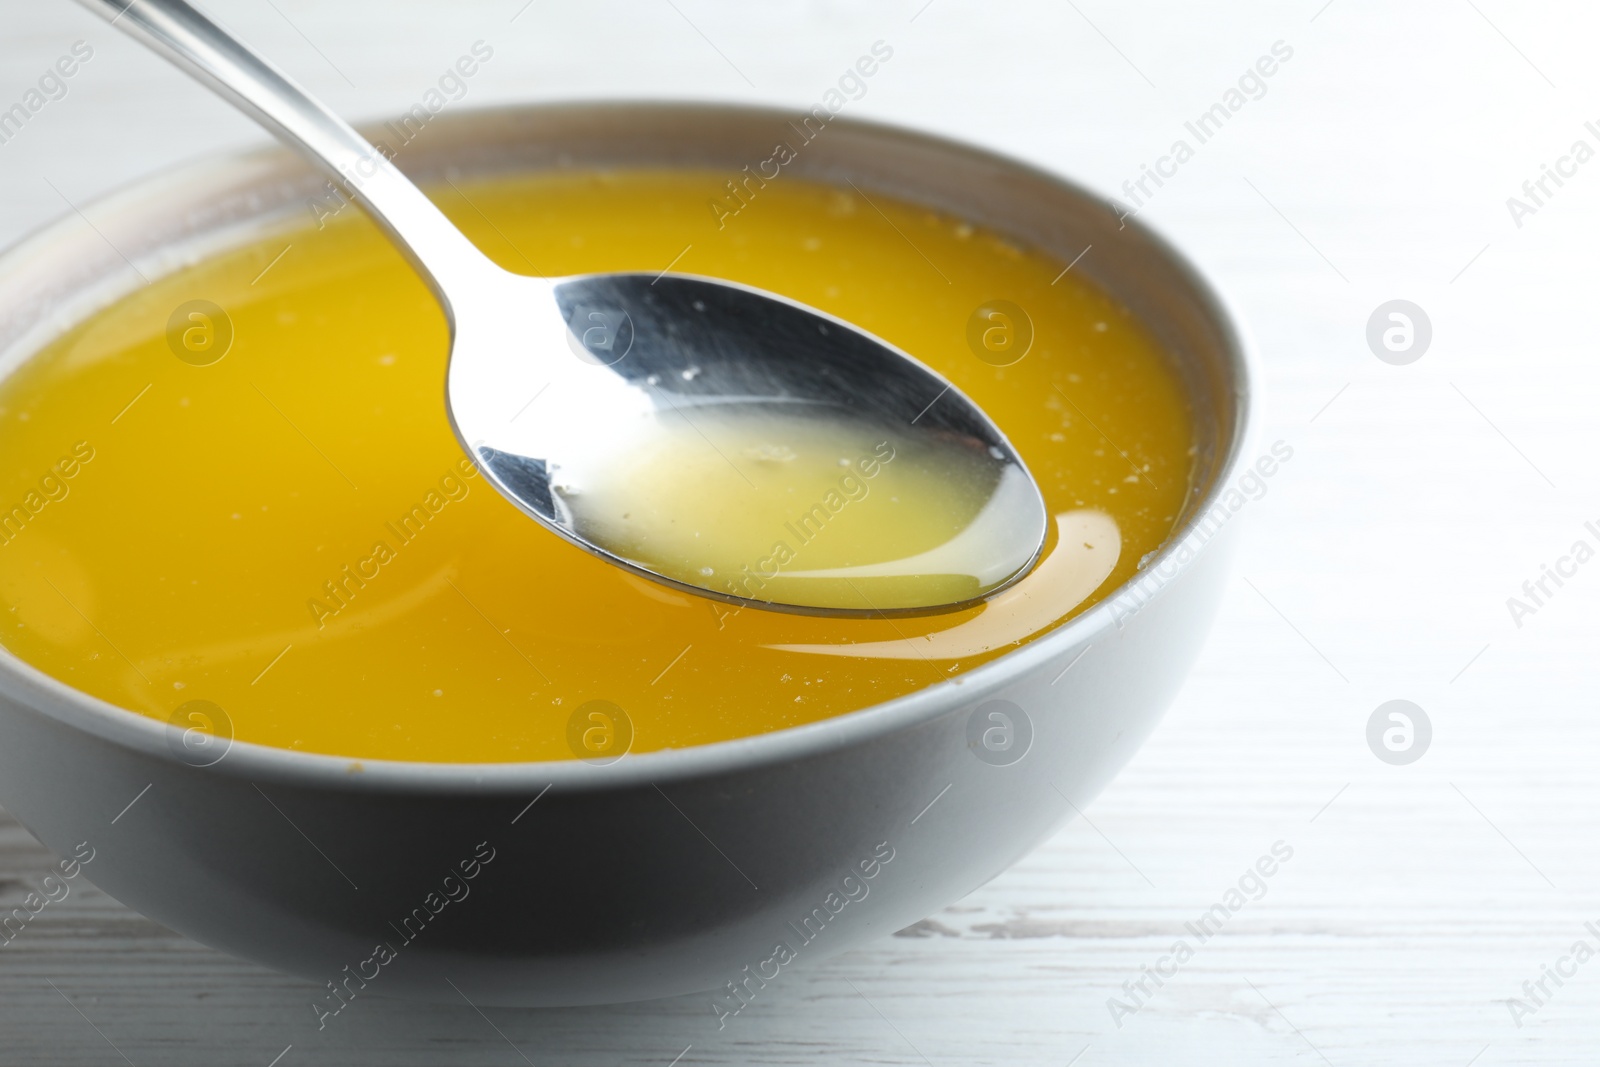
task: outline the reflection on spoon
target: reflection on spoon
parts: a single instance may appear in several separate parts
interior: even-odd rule
[[[1093,594],[1111,573],[1121,553],[1120,528],[1109,514],[1086,508],[1057,515],[1058,543],[1027,577],[989,601],[978,616],[949,629],[918,637],[866,643],[769,645],[765,647],[781,651],[861,658],[896,659],[961,659],[1006,646],[1049,627]]]

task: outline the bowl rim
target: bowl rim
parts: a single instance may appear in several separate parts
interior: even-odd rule
[[[0,646],[0,695],[65,727],[189,770],[307,788],[365,792],[533,794],[555,786],[565,793],[616,790],[758,769],[866,743],[935,718],[998,690],[1013,679],[1079,645],[1090,646],[1118,630],[1115,608],[1121,598],[1139,593],[1140,611],[1194,565],[1217,531],[1210,531],[1185,559],[1180,554],[1239,473],[1256,430],[1259,382],[1253,346],[1234,307],[1169,238],[1129,212],[1121,219],[1174,269],[1223,341],[1235,422],[1208,490],[1194,501],[1188,520],[1172,532],[1134,577],[1113,588],[1095,605],[1016,648],[946,681],[827,719],[720,742],[627,755],[605,765],[580,759],[477,763],[376,759],[314,753],[231,739],[217,763],[197,768],[180,759],[170,744],[173,726],[75,689]],[[995,150],[898,123],[836,116],[829,120],[862,136],[887,138],[984,163],[1056,188],[1065,197],[1111,205],[1115,202],[1054,171]],[[713,101],[601,98],[518,103],[462,108],[440,118],[453,123],[499,115],[617,110],[672,112],[785,120],[793,116],[784,108]],[[211,153],[146,175],[95,198],[83,207],[114,209],[117,203],[232,169],[241,172],[290,157],[288,148],[276,146]],[[32,230],[0,252],[0,269],[13,266],[67,230],[78,215],[69,211]]]

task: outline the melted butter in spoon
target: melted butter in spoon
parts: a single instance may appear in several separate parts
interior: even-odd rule
[[[747,403],[686,406],[640,413],[636,436],[625,432],[595,443],[580,465],[566,464],[552,471],[552,487],[582,536],[630,562],[697,589],[824,613],[868,611],[908,612],[971,603],[1010,583],[1034,562],[1030,541],[1016,533],[1043,524],[1042,506],[1023,469],[1001,453],[957,435],[818,412],[813,405]],[[694,494],[703,506],[685,510],[681,495]]]

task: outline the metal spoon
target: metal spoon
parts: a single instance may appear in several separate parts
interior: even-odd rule
[[[820,614],[914,613],[969,605],[1013,583],[1029,570],[1045,543],[1046,513],[1037,485],[997,425],[947,381],[907,354],[832,316],[770,293],[706,277],[628,272],[541,278],[514,275],[491,261],[373,145],[282,73],[182,0],[79,0],[216,91],[341,182],[389,234],[436,293],[452,330],[446,405],[457,436],[502,494],[555,534],[629,571],[688,592],[748,606]],[[818,462],[831,463],[837,452],[837,485],[818,482]]]

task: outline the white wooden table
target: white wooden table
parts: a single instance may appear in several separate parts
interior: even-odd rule
[[[83,884],[0,953],[0,1061],[9,1064],[555,1064],[1027,1063],[1593,1064],[1600,1043],[1600,961],[1587,961],[1518,1026],[1506,1004],[1600,921],[1598,565],[1584,567],[1518,628],[1505,604],[1600,519],[1600,383],[1593,316],[1600,224],[1600,160],[1580,167],[1517,227],[1505,203],[1581,138],[1600,150],[1594,13],[1573,2],[1532,10],[1502,0],[1241,2],[1222,12],[1182,3],[776,0],[759,6],[724,0],[471,0],[320,5],[306,0],[217,0],[216,13],[348,115],[397,115],[478,38],[496,51],[470,89],[470,102],[640,93],[809,104],[879,38],[896,53],[851,112],[948,132],[1056,167],[1113,194],[1151,165],[1278,40],[1294,54],[1150,199],[1144,214],[1184,244],[1234,299],[1258,339],[1268,399],[1264,442],[1288,441],[1295,455],[1246,512],[1253,533],[1209,647],[1162,728],[1083,819],[985,888],[909,931],[797,975],[718,1031],[703,998],[584,1010],[528,1011],[363,1000],[328,1034],[307,1036],[309,987],[184,941]],[[118,184],[192,155],[259,140],[254,128],[62,0],[10,9],[0,41],[0,107],[8,106],[79,38],[95,56],[0,154],[0,238],[6,241]],[[1175,941],[1278,840],[1294,850],[1267,886],[1118,1026],[1107,1006]],[[1422,705],[1435,728],[1427,755],[1407,767],[1384,764],[1366,746],[1367,717],[1394,697]],[[1420,304],[1434,327],[1431,349],[1410,366],[1380,363],[1364,340],[1368,315],[1395,297]],[[53,859],[12,822],[0,823],[0,911],[12,908]]]

